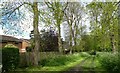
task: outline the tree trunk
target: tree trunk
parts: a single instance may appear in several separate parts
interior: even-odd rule
[[[76,51],[77,39],[76,41],[77,35],[77,26],[75,21],[75,27],[74,25],[75,30],[74,39],[74,48]]]
[[[72,31],[73,33],[72,28],[72,22],[70,25],[70,53],[71,55],[73,50],[71,49],[73,48],[72,45],[72,35],[73,35]]]
[[[38,3],[36,2],[34,2],[32,7],[33,9],[34,17],[33,15],[34,20],[33,18],[33,24],[34,34],[35,46],[33,50],[33,55],[34,59],[33,60],[33,64],[34,66],[38,66],[38,59],[39,47],[40,43],[39,45],[39,36],[38,23],[39,18],[38,15]]]
[[[63,52],[62,49],[62,45],[61,36],[61,32],[60,28],[61,29],[59,24],[58,29],[58,46],[60,54],[64,53]]]
[[[111,44],[113,53],[117,52],[116,51],[114,39],[114,35],[112,33],[111,38]]]
[[[118,50],[120,53],[120,5],[118,7],[118,38],[119,36],[118,41]],[[120,4],[120,0],[119,3]]]

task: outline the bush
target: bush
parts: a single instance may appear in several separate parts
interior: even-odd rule
[[[120,62],[118,54],[107,53],[105,54],[101,56],[100,55],[99,61],[101,65],[106,71],[114,73],[114,72],[119,73],[120,72],[119,68],[120,70]]]
[[[19,49],[14,47],[15,48],[11,47],[6,47],[2,49],[2,63],[3,65],[2,70],[3,72],[16,69],[18,67],[19,63]]]
[[[88,52],[90,55],[96,55],[96,51],[94,50],[92,50]]]
[[[89,57],[91,55],[89,53],[85,52],[80,52],[80,56],[83,57]]]
[[[30,47],[26,47],[26,51],[28,52],[32,52],[32,47],[28,46]]]
[[[18,48],[14,45],[12,44],[8,44],[6,45],[5,46],[5,47],[16,48]]]

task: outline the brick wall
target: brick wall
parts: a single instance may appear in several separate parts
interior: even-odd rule
[[[22,42],[0,42],[0,48],[2,48],[6,46],[8,44],[12,44],[16,46],[18,49],[19,47],[19,51],[22,47]]]

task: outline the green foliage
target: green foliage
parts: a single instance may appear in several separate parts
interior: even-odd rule
[[[7,44],[7,45],[4,46],[6,47],[17,48],[15,45],[11,44]]]
[[[19,49],[17,48],[10,47],[6,47],[2,49],[2,62],[3,66],[2,69],[3,73],[5,71],[13,70],[17,68],[19,64]]]
[[[63,57],[58,58],[60,57],[52,58],[48,59],[50,60],[42,60],[42,66],[56,66],[65,65],[65,61],[70,59],[67,58],[66,60],[66,57],[63,56]]]
[[[118,54],[109,53],[105,53],[99,57],[99,61],[101,65],[106,71],[114,73],[113,72],[119,73],[120,72],[119,68],[120,70],[120,62]]]
[[[42,52],[40,51],[45,52],[50,51],[48,52],[53,51],[58,51],[58,36],[56,35],[56,31],[51,28],[53,27],[50,27],[50,28],[46,30],[46,29],[41,30],[40,39],[40,47],[39,51]],[[34,47],[35,43],[34,41],[34,37],[32,36],[31,37],[30,42],[31,40],[31,46],[27,47],[27,52],[31,52]],[[31,36],[32,34],[33,36],[33,31],[31,31]]]
[[[51,28],[53,27],[51,27],[47,30],[42,30],[40,39],[41,41],[40,40],[41,45],[40,43],[41,47],[40,46],[41,50],[46,52],[49,51],[49,52],[52,51],[58,51],[58,36],[54,33],[57,33],[52,29]]]
[[[102,50],[100,49],[107,51],[111,51],[111,47],[113,51],[117,50],[118,36],[118,21],[117,14],[118,14],[117,10],[118,10],[117,8],[118,6],[111,2],[104,2],[106,3],[100,2],[92,2],[86,6],[88,10],[88,14],[89,14],[91,18],[90,21],[90,30],[91,30],[90,34],[93,35],[94,45],[95,49],[99,50],[97,49]],[[116,49],[113,48],[115,47]]]
[[[89,57],[90,56],[89,53],[85,52],[80,52],[80,56],[83,57]]]
[[[91,55],[96,55],[96,51],[94,50],[90,50],[88,53]]]
[[[32,52],[33,47],[29,46],[27,47],[26,48],[27,53],[28,52]]]
[[[40,62],[40,65],[45,66],[61,66],[65,65],[70,62],[74,62],[77,58],[78,60],[80,56],[79,54],[77,55],[64,55],[51,58],[49,58],[45,59]]]
[[[78,47],[76,47],[82,51],[89,51],[94,50],[98,47],[96,47],[97,43],[96,45],[97,42],[94,40],[93,36],[89,35],[85,34],[87,35],[82,35],[81,38],[81,40],[79,40],[80,42]]]

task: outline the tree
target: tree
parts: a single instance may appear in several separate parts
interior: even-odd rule
[[[119,0],[118,11],[118,23],[120,23],[120,2]],[[118,48],[119,50],[117,51],[120,51],[120,38],[118,41]],[[118,28],[118,37],[120,37],[120,28]],[[120,27],[120,25],[117,26]]]
[[[50,29],[46,30],[43,29],[41,32],[41,37],[40,35],[41,43],[41,51],[46,51],[44,52],[49,51],[47,52],[52,51],[58,51],[58,36],[55,31],[56,30],[51,29],[51,26]]]
[[[82,16],[84,13],[83,6],[78,2],[70,2],[66,3],[68,4],[65,11],[64,10],[65,17],[65,21],[67,21],[68,26],[69,24],[70,35],[69,33],[70,40],[69,38],[70,42],[70,53],[72,53],[74,47],[75,50],[76,48],[77,40],[76,42],[77,39],[79,30],[78,29],[80,25],[78,24],[80,24],[80,20],[82,20]],[[74,42],[74,46],[73,44]],[[82,25],[82,24],[81,23],[81,25]]]
[[[116,11],[117,7],[114,3],[110,2],[104,2],[106,3],[101,2],[97,3],[93,2],[87,5],[87,6],[89,10],[92,21],[91,19],[91,28],[92,36],[93,34],[96,42],[97,40],[97,44],[96,48],[101,47],[99,48],[103,48],[101,49],[105,48],[103,49],[110,48],[108,49],[112,48],[112,51],[115,52],[116,52],[117,42],[118,37],[117,39],[118,26],[117,28],[118,24],[117,21],[118,23]]]
[[[99,41],[97,36],[100,34],[98,33],[100,25],[99,21],[99,17],[101,13],[100,7],[101,5],[101,3],[97,3],[93,2],[87,5],[87,6],[90,16],[91,20],[90,21],[91,28],[90,26],[91,31],[91,35],[93,35],[94,41],[96,44],[96,41]],[[97,49],[97,45],[94,44],[94,49]],[[98,44],[98,43],[97,42],[97,44]]]
[[[34,16],[33,17],[33,26],[34,30],[33,28],[34,32],[34,36],[35,42],[35,46],[33,51],[34,59],[33,65],[37,66],[38,64],[38,57],[39,43],[40,43],[38,39],[39,39],[39,35],[38,24],[39,17],[38,14],[39,16],[38,12],[39,14],[38,7],[38,3],[37,2],[33,2],[33,3],[32,7]]]
[[[62,3],[58,2],[45,2],[47,6],[53,14],[54,20],[55,20],[55,24],[58,29],[58,40],[59,52],[62,53],[63,53],[62,45],[61,36],[61,27],[60,26],[62,22],[64,14],[63,12],[66,8],[65,6],[65,9],[62,5]]]
[[[109,38],[111,43],[110,43],[113,52],[116,52],[117,51],[117,43],[118,43],[118,18],[117,18],[117,11],[116,11],[117,10],[117,6],[116,5],[114,5],[114,3],[111,2],[111,3],[106,3],[103,5],[104,6],[103,9],[105,9],[105,10],[103,10],[103,12],[102,15],[107,14],[104,16],[101,17],[101,21],[103,22],[105,19],[108,25],[108,33],[109,33]],[[106,22],[102,23],[103,24]],[[110,8],[111,6],[112,8]],[[104,20],[102,20],[103,18]],[[108,11],[110,11],[108,12]],[[104,18],[104,17],[106,17]],[[106,18],[106,19],[105,18]]]
[[[2,16],[6,16],[5,15],[9,18],[12,18],[11,14],[15,13],[17,10],[19,13],[19,9],[23,6],[27,6],[29,9],[29,6],[32,10],[31,11],[33,14],[33,26],[34,34],[35,40],[34,38],[35,42],[35,45],[33,53],[34,58],[33,61],[33,65],[36,66],[38,65],[38,55],[39,43],[39,39],[38,41],[39,37],[38,35],[39,35],[38,27],[39,17],[39,15],[38,2],[34,2],[32,3],[28,1],[29,2],[21,2],[17,1],[19,2],[12,2],[8,3],[8,2],[3,3],[3,9],[5,10],[2,14]]]

